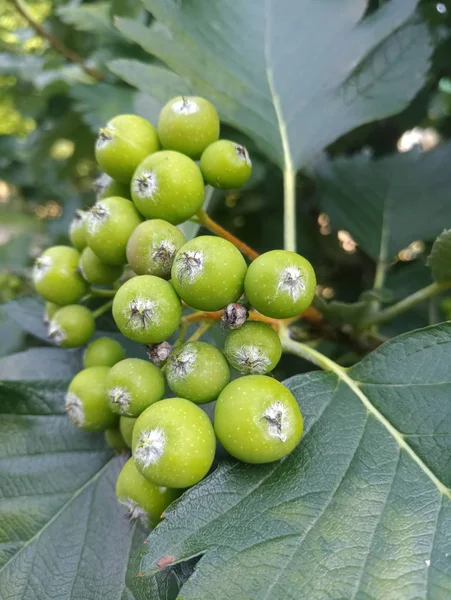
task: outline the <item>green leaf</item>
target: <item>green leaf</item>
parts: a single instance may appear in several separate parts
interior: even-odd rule
[[[316,600],[341,598],[397,600],[401,598],[445,599],[451,596],[451,401],[451,324],[443,324],[404,335],[388,342],[347,372],[334,365],[335,373],[310,373],[285,382],[298,401],[305,417],[305,432],[299,447],[283,461],[259,467],[232,462],[221,465],[209,478],[187,492],[167,513],[165,521],[149,536],[141,567],[143,573],[157,572],[159,559],[170,556],[173,563],[202,555],[194,574],[183,587],[180,597],[185,600],[245,598],[251,600],[301,598]]]
[[[439,234],[447,222],[451,222],[451,204],[449,200],[449,190],[451,186],[451,172],[448,168],[451,158],[451,144],[447,143],[428,152],[413,151],[406,153],[398,153],[374,160],[364,156],[337,159],[318,166],[318,188],[321,207],[329,215],[333,228],[347,230],[356,240],[362,249],[374,259],[385,260],[392,258],[402,249],[415,240],[428,240]]]
[[[434,280],[438,283],[443,283],[451,280],[451,230],[445,230],[438,236],[433,245],[427,261],[427,264],[431,269]]]
[[[76,29],[83,32],[95,33],[102,36],[110,36],[117,37],[117,32],[110,20],[110,2],[97,2],[90,4],[84,4],[80,6],[61,6],[57,8],[56,12],[63,22],[74,27]]]
[[[418,0],[391,0],[370,16],[365,16],[367,1],[344,0],[340,3],[318,0],[314,3],[298,0],[268,1],[252,0],[237,5],[233,0],[211,0],[207,2],[181,2],[173,0],[145,0],[144,5],[158,21],[149,28],[131,19],[116,19],[117,26],[124,35],[164,62],[190,84],[194,91],[210,99],[218,109],[222,120],[244,131],[257,142],[263,152],[279,165],[294,170],[306,164],[313,155],[346,132],[363,123],[393,114],[404,108],[422,86],[432,50],[426,25],[411,21]]]
[[[76,373],[82,369],[82,358],[80,350],[66,350],[54,348],[32,348],[25,351],[9,355],[0,359],[0,380],[39,380],[44,379],[48,380],[57,379],[62,379],[67,380],[73,377]]]
[[[97,83],[94,85],[76,85],[71,88],[70,95],[75,100],[75,107],[82,115],[85,122],[95,131],[109,120],[118,114],[133,113],[134,101],[136,93],[132,89],[104,83]]]

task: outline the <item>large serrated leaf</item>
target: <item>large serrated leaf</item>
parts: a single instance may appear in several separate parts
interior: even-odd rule
[[[148,574],[158,570],[158,561],[164,557],[174,563],[202,555],[194,574],[183,587],[180,597],[186,600],[226,600],[351,599],[416,600],[420,599],[445,600],[451,596],[451,372],[451,324],[445,324],[403,335],[387,343],[348,371],[336,369],[336,373],[313,373],[293,378],[286,383],[298,400],[305,417],[306,431],[299,447],[283,461],[259,467],[235,463],[223,464],[215,473],[187,493],[168,511],[166,520],[150,535],[140,570]]]
[[[434,280],[438,283],[443,283],[451,280],[451,230],[445,230],[438,236],[433,245],[427,261],[427,264],[431,269]]]
[[[418,0],[393,0],[366,17],[367,0],[345,0],[338,2],[327,0],[250,0],[238,3],[233,0],[218,0],[181,2],[174,0],[145,0],[144,4],[158,21],[149,28],[131,19],[117,19],[117,25],[123,34],[160,59],[185,79],[196,92],[209,98],[217,107],[223,120],[243,130],[258,143],[263,152],[281,166],[294,170],[307,163],[312,156],[345,132],[363,123],[398,112],[411,100],[423,84],[432,48],[426,27],[411,20]]]

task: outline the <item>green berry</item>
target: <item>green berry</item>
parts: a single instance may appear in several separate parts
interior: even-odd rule
[[[172,282],[178,294],[188,305],[199,310],[214,311],[224,308],[228,304],[239,299],[243,292],[244,280],[247,268],[245,260],[235,246],[226,240],[212,236],[200,236],[186,243],[177,253],[172,268]]]
[[[200,166],[203,176],[207,183],[216,188],[225,189],[231,189],[238,188],[244,185],[250,177],[252,170],[252,165],[247,151],[245,147],[228,140],[220,140],[207,147],[201,156]]]
[[[118,265],[110,265],[100,260],[92,250],[88,247],[82,251],[79,264],[79,272],[81,273],[85,280],[94,285],[110,285],[120,278],[123,272],[123,267]]]
[[[145,527],[155,526],[161,519],[164,512],[169,505],[180,496],[181,491],[155,485],[142,476],[136,467],[132,457],[125,464],[122,469],[117,480],[116,487],[116,495],[119,501],[126,506],[128,511],[127,515],[132,523],[140,519]]]
[[[286,387],[273,378],[260,375],[252,375],[234,380],[221,392],[215,407],[214,424],[216,435],[223,446],[234,457],[249,463],[265,463],[278,460],[289,454],[299,443],[303,429],[303,419],[296,400]]]
[[[221,391],[230,382],[230,369],[222,352],[210,344],[202,342],[188,342],[174,350],[170,355],[167,363],[166,374],[168,384],[172,391],[179,396],[192,401],[198,404],[210,402],[216,399]]]
[[[264,323],[254,322],[246,322],[241,328],[231,331],[228,335],[225,342],[224,351],[226,357],[230,364],[238,371],[244,374],[258,374],[263,375],[273,370],[280,360],[282,352],[282,347],[278,334],[268,325]]]
[[[137,418],[132,417],[120,416],[119,423],[119,428],[123,438],[128,447],[131,448],[132,444],[132,438],[134,426]]]
[[[174,226],[166,221],[156,219],[143,222],[136,228],[128,240],[127,249],[127,260],[129,265],[134,272],[139,275],[152,275],[166,279],[170,279],[171,275],[171,268],[176,253],[186,242],[185,236]]]
[[[147,361],[137,358],[129,358],[116,363],[110,370],[106,378],[105,387],[109,400],[111,410],[116,413],[131,417],[137,417],[150,405],[162,399],[165,391],[165,382],[162,374],[158,367]]]
[[[103,431],[115,427],[118,421],[118,416],[111,412],[104,386],[106,377],[108,372],[108,367],[102,367],[98,366],[82,370],[73,378],[69,386],[65,402],[65,406],[69,417],[73,423],[84,430],[93,431]]]
[[[132,445],[135,464],[141,474],[154,484],[176,488],[190,487],[200,481],[208,472],[213,462],[216,444],[214,431],[210,420],[204,411],[188,400],[180,398],[171,398],[153,404],[140,415],[134,427]]]
[[[73,348],[81,346],[88,342],[95,331],[95,320],[91,311],[85,307],[80,305],[71,305],[60,308],[53,316],[49,324],[48,333],[48,337],[56,342],[56,344],[64,348]]]
[[[132,197],[138,211],[148,219],[163,219],[174,225],[184,222],[193,216],[202,206],[204,199],[204,184],[202,174],[196,163],[186,156],[175,151],[162,151],[147,157],[138,167],[133,176],[131,184]]]
[[[44,251],[36,261],[33,270],[33,281],[39,295],[48,301],[62,306],[75,303],[88,292],[88,287],[86,283],[78,272],[78,266],[80,255],[76,249],[66,246],[54,246]]]
[[[262,314],[274,318],[289,318],[294,317],[305,311],[310,305],[315,294],[316,278],[313,268],[308,260],[296,253],[283,250],[273,250],[263,254],[253,261],[249,267],[245,280],[245,292],[251,305]]]
[[[122,183],[115,180],[105,173],[98,177],[94,183],[97,199],[99,200],[115,196],[125,198],[131,201],[131,193],[129,184]]]
[[[173,334],[179,326],[181,318],[181,303],[171,283],[159,278],[148,275],[134,277],[122,285],[115,296],[112,309],[115,322],[121,332],[128,338],[140,343],[147,344],[159,343],[165,340]]]
[[[84,367],[87,368],[95,366],[104,366],[111,367],[125,358],[125,350],[119,342],[113,339],[106,337],[102,337],[95,340],[89,344],[84,354],[83,361]]]
[[[126,261],[126,247],[129,237],[142,220],[131,201],[119,197],[110,197],[96,203],[92,208],[87,218],[86,225],[88,246],[102,262],[113,265],[123,265]]]
[[[72,244],[77,250],[81,252],[85,248],[87,244],[86,235],[86,221],[87,211],[77,210],[70,224],[69,229],[69,237]]]
[[[122,452],[129,449],[129,447],[126,443],[119,429],[117,428],[114,428],[105,430],[105,440],[109,447],[118,452]]]
[[[54,314],[61,308],[63,308],[61,306],[52,302],[46,302],[45,304],[43,320],[44,324],[49,324],[50,321]]]
[[[176,97],[167,103],[161,111],[158,124],[158,132],[163,148],[178,151],[194,159],[198,159],[206,148],[219,138],[219,117],[213,105],[204,98],[196,97]]]
[[[159,150],[159,142],[156,130],[149,122],[139,116],[131,115],[119,115],[108,122],[105,128],[100,129],[95,148],[96,159],[101,169],[114,179],[125,184],[129,183],[135,170],[145,157]]]

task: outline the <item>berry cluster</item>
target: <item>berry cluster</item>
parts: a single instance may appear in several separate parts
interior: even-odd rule
[[[131,519],[140,518],[154,525],[167,505],[186,488],[199,482],[213,466],[217,439],[232,456],[249,463],[264,463],[280,459],[292,451],[299,442],[304,425],[295,397],[280,383],[268,375],[281,359],[281,341],[270,323],[275,319],[295,318],[311,304],[316,282],[312,265],[300,255],[278,249],[261,255],[248,265],[237,247],[225,238],[206,235],[187,241],[177,225],[198,215],[203,203],[205,183],[225,190],[243,185],[251,175],[251,163],[246,148],[228,140],[219,140],[219,120],[215,109],[205,98],[181,97],[171,100],[161,112],[157,129],[140,117],[120,114],[100,130],[96,145],[96,158],[105,173],[98,182],[98,200],[89,210],[77,212],[70,227],[71,246],[49,247],[37,260],[32,274],[37,292],[47,301],[45,313],[49,337],[61,347],[72,348],[87,344],[95,332],[95,319],[103,310],[90,311],[85,305],[94,294],[110,296],[114,321],[124,336],[146,346],[150,361],[126,357],[121,343],[109,338],[97,338],[88,345],[84,355],[84,369],[71,380],[66,398],[66,412],[75,425],[89,431],[105,431],[108,443],[115,449],[131,448],[132,456],[119,475],[116,492],[119,500],[127,505]],[[227,334],[223,351],[198,339],[201,331],[183,344],[187,316],[182,318],[182,303],[198,311],[218,311]],[[197,405],[216,401],[213,425],[206,413]],[[181,333],[174,347],[166,340],[180,328]],[[166,384],[177,397],[165,399]],[[244,376],[231,380],[231,368]],[[201,321],[205,313],[192,313],[196,320]]]

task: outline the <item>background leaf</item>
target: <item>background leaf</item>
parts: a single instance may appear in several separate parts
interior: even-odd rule
[[[427,263],[431,269],[434,280],[438,283],[446,282],[451,280],[451,230],[445,230],[438,236],[433,245]]]

